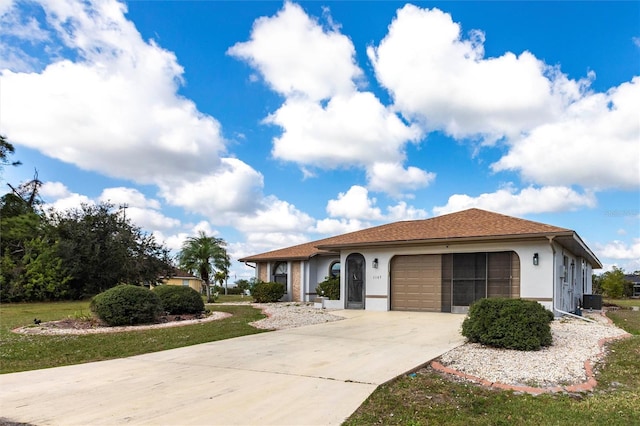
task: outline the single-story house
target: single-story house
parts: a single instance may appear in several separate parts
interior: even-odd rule
[[[625,274],[624,279],[632,284],[632,292],[631,296],[635,298],[640,297],[640,275],[638,274]]]
[[[401,310],[464,313],[475,300],[487,297],[512,297],[537,301],[556,313],[576,311],[582,302],[582,296],[592,292],[592,271],[603,266],[575,231],[474,208],[423,220],[401,221],[238,259],[254,268],[257,279],[284,283],[286,290],[284,301],[315,301],[316,285],[330,276],[340,276],[340,300],[328,302],[330,307],[381,311]]]
[[[187,286],[192,288],[202,294],[203,288],[203,281],[199,278],[188,272],[177,268],[174,268],[171,276],[165,277],[161,277],[159,281],[161,286],[162,285]]]

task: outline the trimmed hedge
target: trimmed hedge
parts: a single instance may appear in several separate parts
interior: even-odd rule
[[[252,295],[255,302],[260,303],[270,303],[279,301],[283,296],[285,292],[284,285],[279,283],[271,282],[260,282],[255,285],[252,290]]]
[[[471,305],[468,314],[462,325],[462,334],[471,342],[479,343],[493,347],[528,351],[537,350],[552,344],[552,338],[550,324],[554,317],[552,313],[537,302],[519,299],[493,298],[485,298],[477,301]]]
[[[99,317],[104,322],[111,326],[132,325],[150,323],[154,322],[162,313],[162,307],[160,299],[155,293],[144,287],[129,285],[118,285],[95,296],[92,300],[90,306],[91,311]]]
[[[322,282],[317,285],[316,290],[316,294],[319,296],[323,296],[327,297],[331,300],[340,300],[340,277],[334,277],[332,278],[327,278]]]
[[[173,315],[188,314],[195,314],[203,312],[205,308],[203,300],[199,292],[190,287],[184,286],[162,285],[153,289],[153,291],[160,299],[163,310],[169,314]]]

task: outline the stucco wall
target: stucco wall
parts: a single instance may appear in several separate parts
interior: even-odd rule
[[[380,248],[341,253],[341,261],[344,266],[347,255],[354,253],[360,253],[365,257],[366,265],[366,294],[365,309],[386,311],[390,309],[389,293],[390,289],[390,261],[393,256],[400,255],[488,252],[493,251],[513,251],[517,254],[520,261],[520,272],[519,295],[512,296],[536,300],[549,308],[552,308],[553,294],[553,253],[550,245],[546,239],[533,242],[496,242],[465,244],[433,245],[427,246]],[[533,265],[533,254],[538,253],[539,265]],[[344,294],[345,284],[345,279],[341,276],[341,294]],[[373,261],[378,258],[378,269],[373,268]]]
[[[189,287],[192,288],[200,293],[202,290],[202,285],[200,280],[198,279],[189,279]],[[170,278],[165,281],[165,285],[182,286],[183,286],[183,278]]]

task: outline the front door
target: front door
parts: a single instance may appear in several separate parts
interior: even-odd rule
[[[365,258],[360,254],[352,254],[347,257],[346,267],[346,290],[347,296],[346,309],[364,309],[365,281]]]

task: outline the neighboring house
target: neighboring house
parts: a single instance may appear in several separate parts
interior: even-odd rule
[[[190,273],[180,269],[175,268],[171,277],[161,277],[160,282],[164,285],[186,286],[190,287],[194,289],[200,293],[202,293],[203,289],[203,283],[201,279],[195,276]]]
[[[626,274],[624,277],[626,281],[631,282],[633,287],[632,288],[632,297],[640,297],[640,275],[636,274]]]
[[[465,312],[473,301],[487,297],[511,297],[538,301],[551,310],[573,312],[581,305],[582,296],[592,292],[592,270],[602,268],[600,261],[573,230],[521,219],[478,209],[470,209],[429,219],[397,222],[243,258],[241,262],[255,265],[257,279],[285,283],[286,293],[284,299],[292,301],[312,301],[316,296],[316,285],[330,275],[340,274],[341,300],[329,303],[331,307],[380,311],[403,310],[442,312]]]

